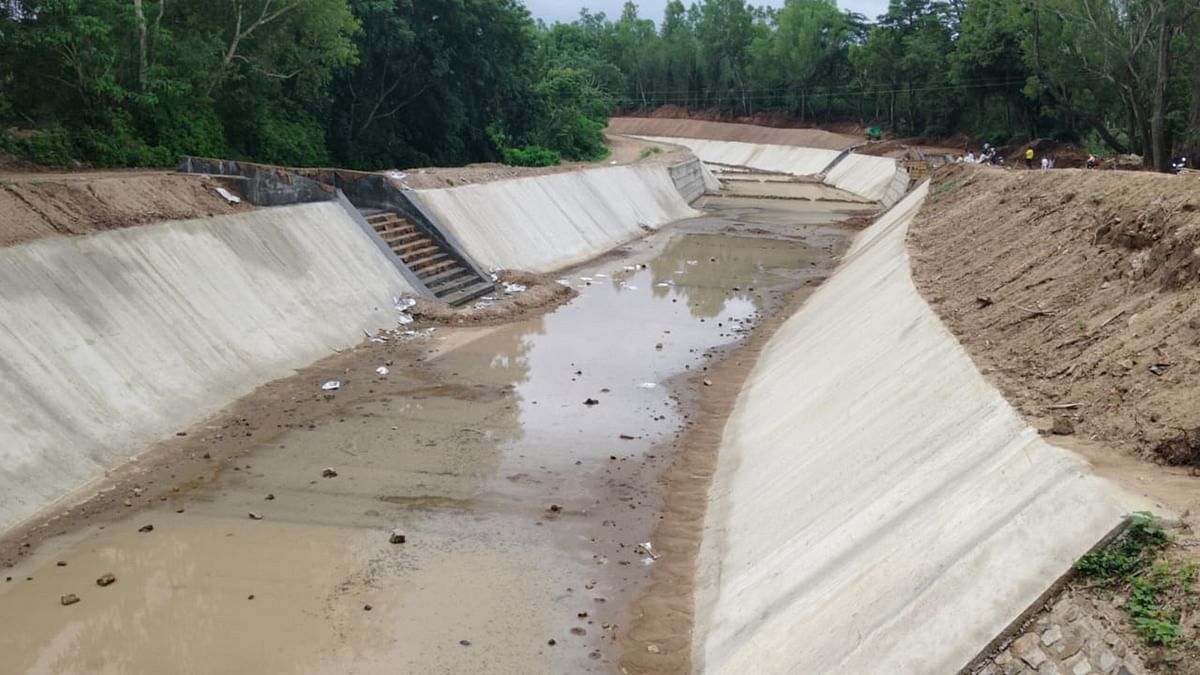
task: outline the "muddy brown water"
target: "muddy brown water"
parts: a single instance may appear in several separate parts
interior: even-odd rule
[[[613,672],[626,610],[656,561],[645,545],[660,514],[657,479],[694,411],[688,401],[707,367],[805,282],[824,276],[845,246],[848,233],[834,226],[845,204],[740,198],[706,200],[710,216],[676,225],[562,278],[581,292],[577,299],[547,314],[501,327],[442,329],[429,342],[425,367],[440,385],[376,398],[310,428],[291,430],[257,447],[216,480],[149,510],[52,539],[3,575],[13,580],[0,583],[0,671],[19,673],[569,673]],[[117,583],[101,588],[95,579],[113,573]],[[388,542],[394,528],[406,535],[403,545]],[[59,599],[70,592],[81,602],[65,607]]]

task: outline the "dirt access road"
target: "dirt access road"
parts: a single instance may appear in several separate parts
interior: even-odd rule
[[[653,544],[673,505],[663,503],[664,478],[706,484],[703,478],[663,473],[691,453],[710,453],[754,354],[787,307],[829,273],[850,232],[835,225],[862,204],[738,198],[710,200],[712,216],[674,226],[562,277],[579,295],[565,305],[500,326],[411,326],[414,332],[337,355],[261,389],[113,474],[96,497],[1,545],[0,558],[14,564],[0,581],[0,650],[15,673],[169,672],[301,672],[554,673],[615,672],[625,650],[646,651],[630,640],[631,604],[660,565]],[[95,583],[105,573],[117,578],[109,587]],[[70,593],[81,601],[63,606]],[[332,379],[340,389],[321,390]]]

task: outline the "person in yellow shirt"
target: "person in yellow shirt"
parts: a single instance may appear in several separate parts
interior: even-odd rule
[[[1027,169],[1033,170],[1033,162],[1035,154],[1033,149],[1031,148],[1026,150],[1024,156]]]

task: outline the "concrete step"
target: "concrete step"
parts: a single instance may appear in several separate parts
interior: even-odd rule
[[[430,288],[451,280],[461,275],[465,275],[469,278],[477,278],[471,271],[460,266],[456,266],[440,273],[422,278],[423,283]]]
[[[490,280],[486,281],[481,281],[440,299],[453,306],[461,305],[493,292],[494,288],[494,284]]]
[[[426,238],[427,239],[418,239],[398,247],[393,246],[393,251],[403,259],[419,259],[424,256],[442,251],[442,248]]]
[[[401,256],[406,265],[415,270],[446,261],[457,263],[450,259],[449,253],[439,251],[419,256],[412,256],[407,259]]]
[[[451,278],[439,284],[433,285],[426,284],[434,294],[440,298],[443,298],[465,288],[480,283],[482,279],[459,266],[458,270],[463,272],[459,275]]]
[[[360,213],[363,213],[368,223],[374,225],[378,223],[394,219],[403,219],[401,215],[388,211],[378,211],[368,214],[366,212],[360,211]]]
[[[455,267],[459,266],[457,261],[442,254],[443,258],[435,262],[426,262],[415,265],[408,264],[409,268],[420,278],[423,280],[428,277],[435,275]]]

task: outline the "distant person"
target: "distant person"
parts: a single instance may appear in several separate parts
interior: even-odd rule
[[[1035,155],[1034,151],[1031,147],[1025,151],[1024,156],[1027,169],[1032,170],[1033,168],[1033,162]]]
[[[973,151],[968,151],[965,161],[973,164],[977,162],[976,157]]]
[[[1041,162],[1041,168],[1044,172],[1050,168],[1050,159],[1047,157],[1042,157]]]
[[[1097,158],[1094,154],[1090,153],[1086,161],[1086,168],[1090,170],[1096,169],[1099,163]]]

